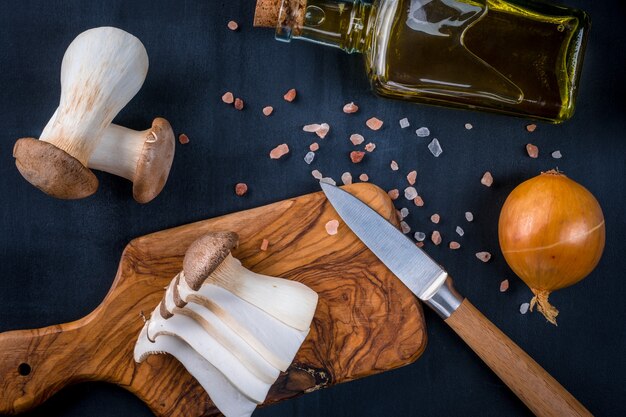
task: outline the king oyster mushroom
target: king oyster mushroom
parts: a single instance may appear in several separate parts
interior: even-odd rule
[[[148,71],[148,56],[142,43],[134,36],[122,30],[111,27],[100,27],[83,32],[70,44],[63,58],[61,73],[61,97],[59,106],[38,140],[31,138],[18,139],[13,152],[18,170],[29,182],[46,193],[58,198],[73,199],[87,197],[98,189],[98,180],[88,167],[89,160],[98,147],[107,129],[112,129],[106,136],[111,140],[132,137],[127,130],[111,127],[112,120],[140,89]],[[116,152],[112,157],[124,160],[134,160],[135,141],[128,139],[133,145],[123,144],[133,149],[128,156],[123,152]],[[162,138],[167,139],[166,127],[161,123]],[[126,173],[125,167],[118,170]]]

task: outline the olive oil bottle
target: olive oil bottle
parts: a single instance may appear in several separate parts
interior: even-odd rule
[[[432,104],[491,111],[559,123],[573,116],[578,84],[590,22],[586,12],[532,0],[376,0],[369,2],[358,0],[258,0],[254,25],[275,27],[277,40],[301,39],[342,49],[349,53],[362,53],[373,90],[381,96]]]

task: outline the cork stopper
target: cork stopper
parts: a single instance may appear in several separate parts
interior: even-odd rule
[[[273,28],[288,27],[292,30],[294,34],[299,34],[304,23],[305,13],[307,5],[307,0],[257,0],[255,12],[254,23],[254,27],[268,27]]]
[[[278,23],[279,14],[281,6],[283,0],[257,0],[254,18],[254,27],[264,27],[275,28]]]

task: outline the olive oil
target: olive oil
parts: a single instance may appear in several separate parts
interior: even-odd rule
[[[511,0],[376,0],[368,4],[362,1],[304,0],[260,0],[281,2],[278,13],[276,37],[280,40],[302,39],[363,54],[373,90],[381,96],[433,104],[491,111],[561,123],[573,115],[578,84],[590,22],[588,16],[582,11],[535,1]]]

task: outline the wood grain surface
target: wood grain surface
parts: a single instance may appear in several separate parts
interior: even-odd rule
[[[269,392],[266,405],[302,394],[409,364],[418,358],[426,346],[425,324],[419,302],[401,282],[391,274],[342,222],[336,236],[326,234],[325,225],[329,220],[340,219],[321,192],[160,232],[133,240],[124,250],[116,278],[109,293],[99,307],[86,317],[75,322],[38,329],[0,333],[0,413],[13,414],[25,411],[41,403],[68,384],[84,381],[105,381],[116,384],[134,393],[159,416],[211,416],[219,414],[206,393],[174,358],[164,355],[152,356],[139,366],[133,359],[133,346],[143,323],[142,314],[149,314],[158,303],[167,284],[181,270],[184,253],[192,242],[206,232],[232,230],[240,235],[240,245],[233,253],[246,267],[256,272],[300,281],[318,292],[320,298],[310,333],[288,371],[282,374]],[[346,188],[387,218],[397,223],[394,207],[385,192],[372,185],[358,184]],[[266,252],[259,249],[263,239],[271,241]]]

